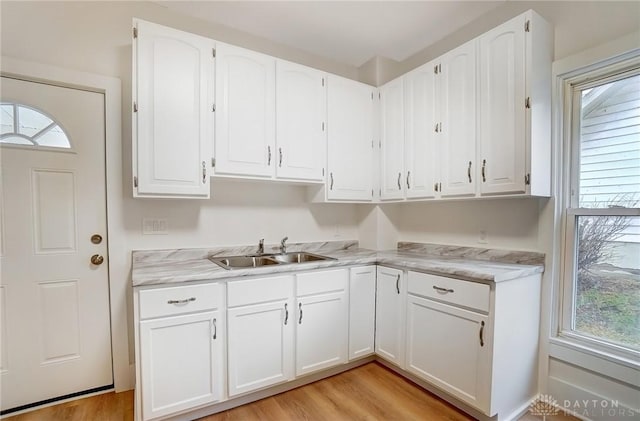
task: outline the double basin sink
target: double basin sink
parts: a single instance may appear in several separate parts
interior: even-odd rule
[[[220,257],[213,256],[209,257],[209,260],[223,268],[228,270],[233,269],[248,268],[252,268],[272,265],[291,264],[318,261],[337,260],[333,258],[305,252],[290,252],[292,253],[277,254],[255,255]]]

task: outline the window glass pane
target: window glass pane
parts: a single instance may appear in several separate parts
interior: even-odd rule
[[[17,136],[10,136],[0,139],[0,143],[12,144],[33,146],[34,144],[26,138]]]
[[[623,79],[583,90],[581,94],[580,139],[579,208],[637,207],[640,200],[640,75]]]
[[[10,133],[14,133],[14,129],[13,124],[14,112],[12,104],[2,104],[0,108],[0,123],[1,127],[0,134]]]
[[[51,119],[39,112],[29,108],[20,106],[18,109],[18,133],[28,136],[33,136],[52,123]]]
[[[36,148],[40,146],[71,149],[71,145],[68,137],[62,128],[58,125],[54,124],[53,120],[37,110],[24,106],[11,103],[2,103],[0,110],[2,128],[0,144],[4,144],[27,145]],[[15,115],[17,111],[17,127],[14,127]]]
[[[577,216],[577,261],[574,330],[580,333],[640,349],[640,217],[618,216]]]
[[[55,126],[46,132],[41,136],[36,139],[40,146],[55,147],[70,148],[69,140],[65,134],[59,126]]]

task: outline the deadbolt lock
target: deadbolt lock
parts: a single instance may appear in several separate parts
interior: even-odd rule
[[[102,241],[102,236],[98,234],[95,234],[91,236],[91,242],[94,244],[100,244]]]

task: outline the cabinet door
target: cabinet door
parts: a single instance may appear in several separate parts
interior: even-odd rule
[[[151,419],[219,400],[221,396],[222,378],[222,331],[224,324],[219,311],[210,312],[156,319],[140,322],[140,341],[142,404],[143,420]]]
[[[229,309],[227,313],[228,317],[228,366],[229,396],[233,396],[293,379],[293,327],[295,322],[294,318],[293,299],[246,306]]]
[[[396,269],[381,267],[377,267],[377,274],[376,303],[376,322],[375,345],[376,354],[402,368],[404,365],[404,357],[405,311],[404,298],[406,295],[406,288],[403,276],[403,271]]]
[[[372,201],[373,157],[373,87],[333,75],[328,75],[328,158],[327,199],[334,200]]]
[[[297,298],[297,309],[296,314],[297,318],[296,347],[296,376],[303,375],[347,362],[348,343],[347,322],[348,314],[345,290],[341,291]]]
[[[479,58],[480,62],[479,83],[480,107],[479,112],[480,162],[480,190],[482,194],[511,193],[525,193],[525,113],[525,35],[524,28],[525,16],[522,15],[488,32],[479,38]]]
[[[399,78],[386,84],[380,88],[381,126],[381,153],[380,196],[381,200],[390,199],[404,199],[405,186],[404,167],[404,144],[403,79]]]
[[[407,302],[407,370],[476,408],[486,413],[489,409],[490,378],[489,335],[488,317],[481,314],[465,310],[409,294]]]
[[[368,267],[350,268],[349,293],[349,360],[354,359],[374,353],[375,319],[375,312],[376,270],[376,266],[366,266]]]
[[[441,119],[439,130],[442,147],[442,166],[441,177],[442,187],[441,196],[450,196],[473,195],[475,191],[475,169],[474,162],[476,158],[476,75],[476,41],[474,40],[448,53],[438,60],[439,64],[439,72]]]
[[[278,178],[317,181],[322,181],[326,164],[326,81],[324,73],[311,68],[284,61],[278,60],[276,66],[276,131],[277,159],[276,174]]]
[[[248,50],[219,43],[217,47],[216,60],[216,123],[215,140],[216,174],[228,174],[250,176],[270,177],[274,175],[277,156],[275,148],[275,58]]]
[[[213,119],[211,108],[213,101],[213,41],[194,35],[142,21],[136,21],[137,35],[134,44],[133,96],[138,111],[133,113],[133,173],[137,178],[137,188],[134,182],[134,196],[145,197],[209,197],[209,175],[213,129]]]
[[[441,181],[437,178],[439,173],[439,150],[436,143],[435,134],[435,126],[438,121],[436,113],[435,100],[437,96],[434,69],[435,63],[427,63],[404,76],[404,91],[405,143],[406,189],[406,198],[411,199],[436,197],[435,183]]]

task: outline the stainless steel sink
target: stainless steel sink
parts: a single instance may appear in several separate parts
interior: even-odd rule
[[[252,268],[270,265],[276,265],[281,263],[266,256],[241,256],[219,257],[212,256],[208,259],[225,269],[246,268]]]
[[[337,260],[330,257],[318,255],[310,253],[302,252],[290,252],[292,253],[281,254],[277,254],[270,256],[272,258],[280,262],[285,263],[300,263],[316,261]]]
[[[223,268],[228,270],[232,269],[251,268],[273,265],[302,263],[316,261],[337,260],[333,258],[304,252],[293,252],[282,254],[272,254],[257,256],[228,256],[222,257],[210,256],[209,260]]]

